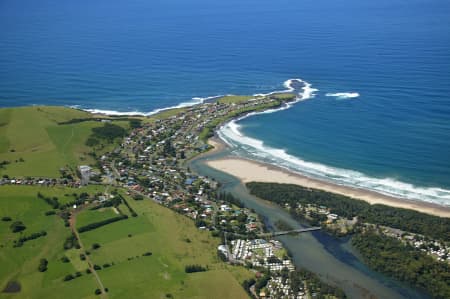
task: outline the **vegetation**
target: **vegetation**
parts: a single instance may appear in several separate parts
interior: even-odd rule
[[[188,273],[203,272],[208,270],[204,267],[200,265],[196,264],[192,265],[186,265],[185,268],[185,272]]]
[[[47,197],[43,195],[39,192],[38,191],[37,196],[38,198],[42,199],[49,205],[54,209],[57,209],[59,206],[58,198],[56,197]]]
[[[63,244],[63,248],[66,250],[74,248],[80,248],[80,246],[76,237],[74,234],[72,234],[68,237],[67,237]]]
[[[81,234],[85,248],[91,248],[94,243],[101,243],[101,249],[92,251],[90,255],[91,261],[101,267],[107,263],[114,266],[100,272],[100,276],[104,285],[112,286],[109,293],[111,297],[119,297],[125,293],[129,297],[143,298],[149,294],[157,298],[163,297],[169,293],[175,298],[210,298],[210,294],[214,291],[218,298],[245,298],[246,294],[239,284],[252,275],[248,270],[224,265],[217,257],[215,252],[220,240],[211,237],[209,232],[196,229],[192,220],[180,215],[149,200],[139,201],[130,200],[130,197],[119,191],[122,196],[126,199],[132,209],[139,212],[139,217],[131,217],[127,220],[115,222]],[[209,271],[189,274],[185,272],[185,265],[208,265]],[[185,242],[188,237],[191,242]],[[130,289],[130,285],[137,286]]]
[[[350,219],[356,216],[363,222],[387,226],[411,232],[425,235],[439,240],[450,241],[450,218],[443,218],[422,213],[411,210],[391,207],[379,204],[371,205],[366,202],[348,197],[320,190],[308,188],[296,185],[287,184],[265,183],[252,182],[245,184],[252,194],[266,200],[274,202],[281,205],[288,203],[296,217],[295,210],[299,204],[306,205],[311,203],[328,207],[331,212]]]
[[[10,225],[11,232],[15,233],[21,232],[26,229],[26,227],[23,223],[22,221],[16,221],[14,222]]]
[[[90,257],[92,263],[101,266],[107,264],[115,266],[100,271],[99,275],[104,285],[112,286],[109,292],[111,298],[119,298],[126,294],[131,297],[141,298],[151,294],[158,298],[170,293],[176,298],[209,298],[212,291],[217,292],[217,298],[245,298],[246,294],[239,283],[253,275],[246,269],[230,267],[219,261],[215,253],[219,240],[210,236],[209,232],[198,231],[191,220],[175,213],[151,201],[134,201],[120,189],[118,193],[125,198],[132,209],[139,212],[139,217],[131,217],[125,221],[118,221],[81,234],[85,249],[91,249],[94,243],[102,244],[100,250],[91,250]],[[77,240],[60,216],[50,217],[44,215],[50,208],[46,202],[37,198],[36,194],[40,192],[45,197],[57,197],[62,207],[77,198],[88,196],[103,190],[95,186],[84,187],[79,189],[55,187],[17,186],[0,186],[0,214],[11,218],[12,222],[0,222],[0,270],[0,284],[4,287],[13,277],[22,286],[20,297],[35,298],[52,298],[56,292],[67,299],[88,298],[98,286],[92,274],[76,277],[77,270],[86,273],[87,261],[82,261],[79,256],[88,253],[81,250]],[[33,232],[46,231],[47,235],[34,240],[20,248],[14,248],[13,243],[19,236],[11,232],[9,225],[17,219],[22,220],[27,227],[25,231]],[[85,210],[77,215],[77,224],[85,225],[103,219],[117,216],[111,208],[107,207],[96,210]],[[185,264],[209,265],[209,271],[190,274],[185,273]],[[37,270],[41,258],[48,259],[48,270],[42,273]],[[122,202],[115,202],[121,210],[128,210]],[[64,278],[69,275],[75,278],[63,284]],[[55,210],[59,216],[64,211]],[[188,237],[190,242],[183,241]]]
[[[31,234],[32,235],[20,237],[19,239],[14,241],[14,247],[21,247],[25,242],[39,238],[47,235],[47,232],[43,231],[40,232]]]
[[[283,220],[279,219],[274,223],[277,229],[281,231],[288,231],[293,230],[293,228],[290,224]]]
[[[128,216],[126,215],[122,215],[115,217],[103,220],[104,221],[95,222],[81,227],[77,230],[81,233],[89,231],[100,227],[117,221],[128,219]]]
[[[101,139],[106,140],[111,143],[117,138],[122,138],[126,135],[127,131],[123,127],[113,124],[109,123],[105,123],[104,126],[100,127],[96,127],[92,129],[92,134],[91,138]]]
[[[23,177],[27,176],[56,178],[61,175],[60,170],[63,166],[68,169],[76,169],[77,165],[94,163],[93,158],[87,154],[90,149],[85,143],[93,128],[100,126],[103,123],[90,121],[75,124],[59,125],[59,123],[75,118],[92,118],[91,114],[78,110],[61,107],[29,107],[0,109],[0,120],[3,124],[0,128],[0,161],[7,161],[0,169],[0,175],[12,177]]]
[[[396,239],[380,235],[372,231],[368,231],[364,233],[355,235],[352,239],[352,244],[356,247],[363,257],[365,261],[371,268],[389,275],[398,279],[427,290],[434,298],[450,298],[450,286],[449,282],[450,276],[450,264],[443,262],[439,262],[422,252],[415,250],[411,247],[405,245]]]
[[[314,298],[322,299],[329,298],[346,298],[345,294],[339,287],[332,286],[320,280],[318,276],[311,272],[304,269],[299,270],[295,271],[288,274],[282,270],[283,278],[289,277],[291,280],[291,287],[294,292],[304,289],[303,281],[307,280],[309,290],[312,294],[316,294]]]
[[[207,139],[213,136],[214,129],[222,123],[231,118],[235,118],[251,111],[255,111],[264,110],[270,108],[274,108],[278,107],[282,105],[282,101],[277,101],[265,104],[261,104],[257,106],[255,106],[244,108],[230,112],[229,114],[223,117],[215,119],[208,124],[202,131],[199,135],[199,139],[205,141],[206,143]]]
[[[40,261],[38,268],[39,273],[40,272],[44,272],[47,271],[48,262],[47,259],[43,258]]]
[[[250,99],[254,98],[254,96],[245,96],[233,95],[229,95],[220,98],[216,101],[219,103],[226,104],[238,103],[247,101]]]

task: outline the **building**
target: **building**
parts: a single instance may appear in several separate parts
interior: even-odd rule
[[[82,165],[78,167],[80,168],[79,169],[81,178],[81,184],[83,185],[87,185],[89,182],[91,174],[92,174],[91,172],[92,168],[86,165]]]

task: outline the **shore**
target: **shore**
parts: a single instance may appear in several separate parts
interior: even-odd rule
[[[361,189],[338,185],[316,179],[313,179],[299,174],[291,172],[283,168],[242,158],[232,157],[206,161],[207,165],[211,167],[236,177],[244,184],[251,181],[260,182],[268,182],[300,185],[305,187],[318,189],[347,196],[357,199],[363,200],[371,204],[382,204],[394,207],[410,209],[425,213],[442,217],[450,217],[450,207],[441,206],[436,204],[392,197],[375,192]],[[209,144],[215,147],[214,152],[222,150],[226,145],[216,139],[210,139]]]

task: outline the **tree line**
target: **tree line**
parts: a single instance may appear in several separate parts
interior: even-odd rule
[[[111,223],[123,220],[128,219],[128,216],[126,215],[122,215],[107,219],[101,221],[88,224],[79,228],[78,231],[81,233],[89,231],[100,227]]]
[[[352,239],[353,246],[358,249],[364,260],[369,266],[375,270],[409,283],[425,290],[431,294],[435,298],[450,298],[450,264],[443,262],[439,262],[426,254],[413,248],[409,245],[406,245],[394,238],[382,236],[371,230],[364,233],[354,235]]]
[[[450,218],[443,218],[407,209],[397,208],[379,204],[371,205],[364,201],[337,194],[315,189],[289,184],[265,183],[251,182],[246,184],[251,194],[283,206],[287,202],[293,211],[299,205],[314,204],[318,206],[323,205],[330,209],[330,212],[349,219],[358,216],[360,221],[375,224],[387,226],[414,233],[422,234],[438,240],[450,241]]]

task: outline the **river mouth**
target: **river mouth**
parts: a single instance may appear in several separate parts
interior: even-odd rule
[[[299,235],[287,235],[276,237],[277,240],[281,241],[291,254],[296,267],[304,268],[317,274],[325,281],[338,286],[342,288],[349,298],[390,298],[394,299],[401,298],[430,298],[428,295],[403,283],[397,281],[369,269],[360,259],[357,252],[353,248],[349,237],[339,239],[320,231],[309,233],[303,233]],[[237,178],[210,167],[205,163],[210,160],[223,158],[231,154],[229,148],[223,148],[199,157],[189,162],[189,168],[200,175],[211,177],[221,183],[222,189],[241,199],[245,206],[254,210],[263,218],[267,227],[271,230],[275,227],[275,223],[281,220],[295,229],[305,227],[290,216],[290,214],[278,206],[274,204],[258,198],[250,194],[246,188]]]

